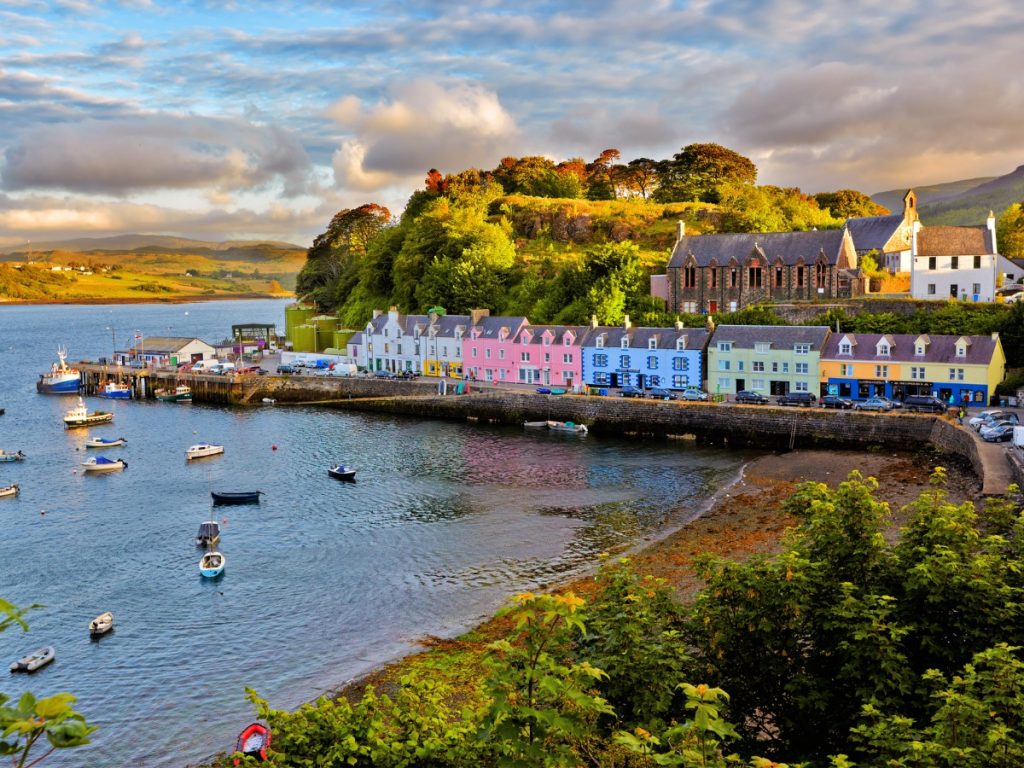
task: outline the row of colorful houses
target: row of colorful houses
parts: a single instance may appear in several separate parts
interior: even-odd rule
[[[930,394],[949,402],[989,403],[1005,372],[1005,358],[998,336],[952,336],[853,334],[837,333],[825,326],[745,326],[645,328],[633,326],[627,317],[621,326],[601,326],[595,318],[585,326],[533,325],[524,317],[491,317],[487,310],[475,310],[469,315],[406,315],[393,308],[387,313],[377,310],[364,329],[348,340],[347,353],[358,365],[374,372],[408,373],[498,383],[514,383],[571,388],[636,386],[641,388],[660,387],[675,390],[697,387],[726,396],[746,389],[774,396],[796,391],[838,395],[859,401],[878,394],[900,400],[909,395]]]

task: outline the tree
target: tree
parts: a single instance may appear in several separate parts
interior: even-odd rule
[[[832,216],[841,219],[886,215],[890,213],[889,209],[876,203],[867,195],[856,190],[843,189],[835,192],[824,192],[813,195],[819,206],[829,211]]]
[[[1024,210],[1021,203],[1013,203],[1000,216],[997,223],[997,240],[999,252],[1009,258],[1024,258]]]
[[[757,177],[757,166],[746,157],[720,145],[712,144],[690,144],[674,155],[672,160],[663,161],[659,167],[660,186],[654,197],[660,202],[689,201],[719,202],[718,188],[724,184],[753,185]]]
[[[782,232],[837,228],[843,224],[842,220],[833,218],[829,212],[821,209],[813,198],[804,194],[797,188],[782,188],[770,185],[758,186],[743,183],[725,182],[718,187],[719,202],[723,210],[721,228],[725,232]]]
[[[612,177],[612,170],[615,164],[621,156],[619,150],[613,148],[604,150],[594,161],[587,166],[587,198],[593,200],[606,200],[615,199],[616,192]]]
[[[650,158],[638,158],[630,161],[626,166],[619,166],[622,170],[617,177],[626,192],[636,194],[645,199],[651,196],[658,184],[658,163]]]

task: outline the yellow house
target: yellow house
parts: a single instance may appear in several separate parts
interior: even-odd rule
[[[997,333],[987,336],[944,336],[920,334],[865,334],[839,333],[831,336],[821,357],[822,391],[860,401],[876,394],[899,400],[909,395],[931,395],[951,404],[987,405],[993,400],[996,387],[1005,376],[1005,356]]]

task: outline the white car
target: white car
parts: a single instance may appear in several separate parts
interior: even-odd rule
[[[997,409],[992,410],[987,410],[980,412],[977,416],[973,417],[968,420],[968,425],[977,431],[984,422],[988,421],[990,417],[1002,413]]]
[[[679,399],[690,401],[704,401],[708,400],[708,394],[697,388],[688,388],[680,392]]]

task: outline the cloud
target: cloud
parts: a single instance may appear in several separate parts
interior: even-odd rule
[[[304,188],[312,167],[301,144],[291,133],[277,126],[263,126],[235,119],[169,115],[151,115],[45,126],[24,135],[6,150],[2,179],[5,190],[60,190],[91,194],[125,195],[146,190],[212,188],[223,191],[257,188],[278,181],[294,193]]]
[[[460,171],[470,167],[493,167],[518,139],[518,131],[514,121],[501,104],[496,94],[478,85],[466,83],[443,84],[429,80],[420,79],[395,88],[391,100],[367,107],[349,96],[328,108],[328,115],[353,136],[342,143],[332,159],[337,186],[366,191],[376,191],[396,184],[413,182],[417,186],[431,166],[446,171]]]

